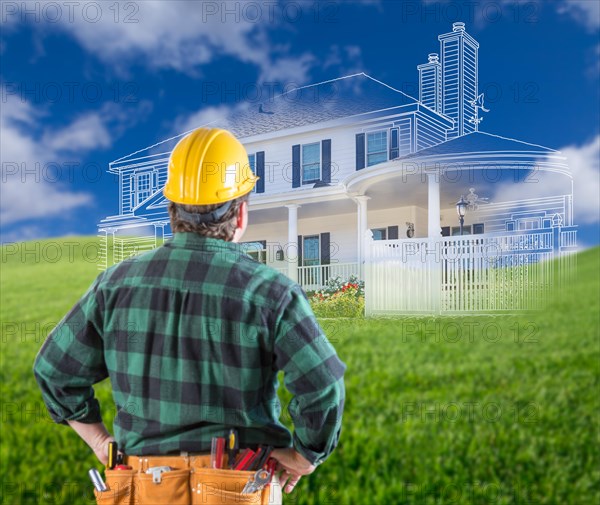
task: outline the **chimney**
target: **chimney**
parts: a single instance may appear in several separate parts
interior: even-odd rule
[[[428,107],[438,112],[442,112],[442,77],[441,66],[437,53],[430,53],[428,56],[428,63],[422,64],[417,66],[419,73],[419,101]]]
[[[475,108],[470,104],[478,97],[478,42],[465,31],[465,22],[455,22],[452,26],[452,32],[439,35],[442,72],[442,113],[455,121],[455,127],[447,132],[447,140],[477,131],[477,124],[473,121],[475,117]]]

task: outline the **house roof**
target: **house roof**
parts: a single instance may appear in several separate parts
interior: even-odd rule
[[[355,74],[294,89],[261,103],[247,103],[220,119],[209,123],[211,127],[221,127],[229,130],[242,140],[252,136],[339,119],[352,116],[410,105],[420,105],[418,100],[364,73]],[[179,135],[153,145],[114,161],[118,163],[146,156],[158,148],[163,152],[169,152],[180,138],[188,132]]]
[[[484,132],[474,132],[419,151],[404,157],[404,159],[457,155],[489,153],[508,153],[512,152],[536,154],[557,154],[558,151],[539,145],[496,135]]]
[[[257,104],[229,119],[229,127],[238,138],[243,138],[299,126],[309,125],[346,117],[418,103],[418,100],[363,73],[349,76],[303,87],[292,90],[262,104]]]

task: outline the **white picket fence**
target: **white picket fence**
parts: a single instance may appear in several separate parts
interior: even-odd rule
[[[556,235],[562,241],[564,233],[570,248],[576,239],[567,232],[556,234],[552,228],[546,231],[525,232],[501,235],[497,234],[447,237],[436,239],[408,239],[379,241],[367,240],[367,255],[365,259],[365,289],[366,315],[393,314],[495,312],[538,309],[543,306],[547,297],[558,281],[553,262],[547,261],[557,256]]]

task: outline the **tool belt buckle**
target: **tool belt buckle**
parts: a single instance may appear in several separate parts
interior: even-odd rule
[[[153,478],[153,483],[156,484],[160,484],[162,481],[161,475],[162,473],[171,471],[173,469],[169,466],[158,466],[154,467],[151,467],[147,469],[145,473],[148,474],[152,474]]]

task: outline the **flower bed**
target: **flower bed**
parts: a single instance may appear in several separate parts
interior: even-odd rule
[[[309,299],[314,312],[317,317],[364,317],[364,282],[359,280],[356,276],[351,276],[348,280],[344,281],[339,276],[334,278],[329,279],[327,285],[322,289],[309,294]]]

